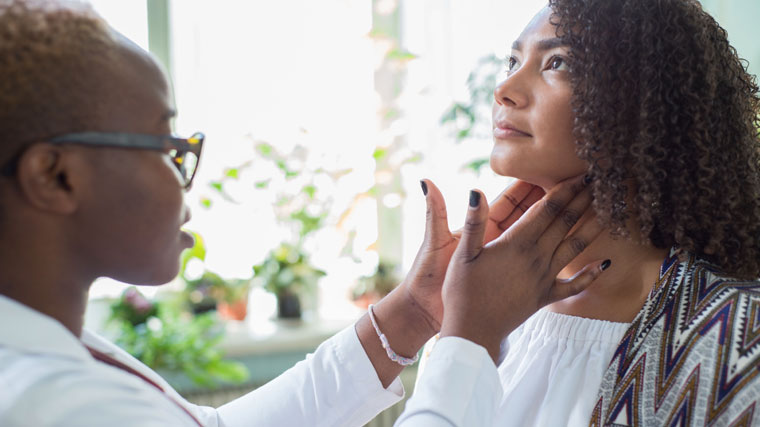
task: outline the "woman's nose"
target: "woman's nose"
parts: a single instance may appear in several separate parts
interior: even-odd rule
[[[498,83],[494,91],[495,102],[503,106],[517,107],[518,108],[523,107],[527,102],[527,95],[520,85],[525,82],[520,82],[521,78],[516,72],[499,83]]]

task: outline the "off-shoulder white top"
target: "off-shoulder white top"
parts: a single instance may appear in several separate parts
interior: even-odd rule
[[[629,324],[590,319],[550,312],[544,309],[539,311],[508,336],[502,346],[502,360],[498,368],[503,391],[503,397],[495,418],[494,426],[513,426],[517,427],[540,426],[588,426],[591,413],[596,402],[603,374]],[[432,347],[432,341],[426,348],[425,355]],[[425,368],[422,362],[420,372]]]

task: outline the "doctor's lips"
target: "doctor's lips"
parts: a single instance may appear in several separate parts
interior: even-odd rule
[[[532,135],[519,129],[512,124],[506,121],[494,121],[493,132],[495,138],[523,137],[531,137]]]

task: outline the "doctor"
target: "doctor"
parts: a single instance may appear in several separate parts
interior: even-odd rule
[[[314,353],[272,382],[220,408],[199,407],[186,401],[159,376],[113,344],[82,329],[89,286],[99,276],[142,285],[160,285],[177,275],[180,251],[193,245],[191,236],[179,230],[191,215],[183,202],[184,190],[190,187],[203,144],[202,133],[186,138],[169,137],[172,109],[167,80],[153,58],[112,29],[86,5],[62,0],[0,0],[0,263],[0,426],[360,426],[404,395],[398,374],[432,335],[442,333],[425,373],[398,426],[444,425],[461,426],[488,425],[501,395],[495,364],[501,339],[543,305],[579,292],[602,273],[603,260],[593,263],[571,281],[557,282],[555,274],[601,231],[593,222],[567,233],[591,202],[583,177],[574,178],[546,194],[521,182],[506,190],[490,209],[479,190],[471,193],[466,226],[460,234],[449,232],[442,195],[430,181],[421,182],[428,206],[426,237],[407,279],[356,323],[322,344]]]

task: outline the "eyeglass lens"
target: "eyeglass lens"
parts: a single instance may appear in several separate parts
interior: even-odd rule
[[[198,158],[195,153],[182,151],[172,149],[169,153],[182,176],[186,185],[188,185],[193,176],[198,163]]]

